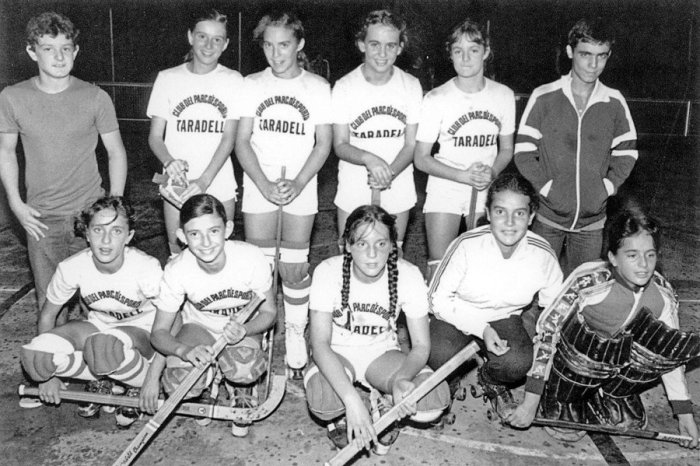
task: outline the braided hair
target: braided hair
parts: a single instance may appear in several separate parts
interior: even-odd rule
[[[390,240],[392,244],[392,250],[389,255],[387,262],[389,297],[389,315],[391,319],[396,315],[398,272],[397,262],[399,256],[397,242],[397,233],[395,225],[395,218],[379,206],[365,205],[357,208],[348,217],[343,235],[343,243],[353,245],[365,235],[358,235],[358,231],[364,233],[367,229],[379,224],[385,225],[389,231]],[[341,305],[343,309],[348,308],[352,256],[347,247],[344,252],[344,257],[342,271]]]

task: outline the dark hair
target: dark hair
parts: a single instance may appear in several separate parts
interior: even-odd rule
[[[661,229],[657,221],[648,215],[639,207],[634,205],[625,207],[621,212],[609,220],[606,226],[608,241],[608,251],[615,255],[625,239],[641,232],[645,231],[651,235],[655,247],[658,251],[660,247],[660,239]]]
[[[355,209],[348,217],[343,235],[343,243],[352,245],[362,237],[356,236],[361,226],[372,227],[377,224],[383,224],[388,228],[392,249],[387,261],[390,309],[389,313],[392,317],[396,315],[398,270],[397,264],[398,260],[397,232],[395,225],[395,218],[379,206],[365,205]],[[341,294],[341,305],[343,309],[348,307],[352,255],[346,247],[344,257],[342,273],[343,279]]]
[[[399,31],[399,42],[405,47],[408,41],[407,32],[406,33],[407,27],[405,20],[398,15],[388,10],[374,10],[367,14],[355,35],[356,41],[364,41],[370,26],[378,24],[393,27]]]
[[[600,17],[594,18],[585,18],[578,21],[569,32],[568,37],[568,44],[573,50],[580,41],[597,44],[609,44],[611,48],[615,41],[614,29],[609,22]]]
[[[96,214],[104,210],[113,209],[115,212],[115,216],[108,224],[116,220],[119,216],[123,216],[127,221],[129,230],[134,230],[135,224],[135,215],[133,207],[122,196],[104,196],[96,201],[89,207],[83,210],[76,219],[74,226],[75,234],[84,238],[92,220]]]
[[[225,225],[227,221],[226,211],[222,203],[216,198],[209,194],[198,194],[189,198],[182,206],[180,210],[180,227],[183,228],[187,222],[194,218],[209,214],[218,215],[223,221]]]
[[[228,37],[228,20],[227,15],[221,13],[214,9],[210,9],[205,14],[193,16],[189,24],[188,29],[189,32],[193,33],[198,23],[205,21],[212,21],[217,22],[223,24],[226,33],[226,37]],[[191,49],[190,49],[184,58],[185,63],[193,60],[193,53]]]
[[[37,16],[31,18],[28,22],[26,28],[26,45],[32,48],[37,44],[40,37],[46,35],[53,37],[63,34],[68,39],[73,41],[76,46],[79,30],[73,24],[69,18],[64,15],[54,12],[44,12]]]
[[[537,211],[539,207],[539,196],[531,183],[519,173],[515,172],[501,172],[494,180],[489,187],[487,194],[486,205],[486,209],[489,210],[493,201],[495,194],[505,191],[511,191],[526,196],[529,200],[528,204],[530,209],[531,214]]]
[[[490,40],[489,35],[485,27],[481,24],[468,18],[453,27],[445,42],[445,50],[450,57],[452,45],[459,41],[462,36],[466,36],[471,41],[483,45],[485,49],[490,49]],[[489,57],[490,58],[492,56],[492,52]]]

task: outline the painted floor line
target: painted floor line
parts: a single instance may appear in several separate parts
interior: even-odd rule
[[[549,451],[532,449],[514,446],[485,442],[454,437],[429,431],[420,430],[408,427],[401,430],[402,432],[415,437],[420,437],[434,440],[471,449],[477,449],[483,451],[495,453],[505,453],[519,456],[528,457],[543,458],[560,461],[569,461],[574,460],[579,461],[605,463],[604,458],[599,454],[576,453],[566,454],[559,454]]]

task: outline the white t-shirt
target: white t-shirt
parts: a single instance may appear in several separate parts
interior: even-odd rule
[[[216,334],[222,332],[231,315],[238,314],[252,298],[254,294],[263,297],[265,292],[270,289],[272,282],[270,266],[264,255],[258,247],[241,241],[226,241],[225,245],[226,263],[223,269],[215,274],[209,274],[198,265],[196,257],[187,248],[166,265],[159,295],[154,303],[159,310],[171,313],[177,313],[182,305],[184,323],[196,323]]]
[[[401,309],[410,318],[419,318],[427,315],[428,306],[427,299],[427,289],[422,275],[417,267],[402,259],[398,259],[397,301],[395,315],[389,316],[389,299],[388,276],[386,268],[380,279],[372,283],[364,283],[355,278],[351,265],[349,296],[348,302],[349,310],[341,310],[342,297],[341,293],[343,281],[342,274],[343,256],[334,256],[320,263],[314,271],[310,293],[310,309],[333,314],[331,346],[355,346],[359,348],[384,342],[396,338],[396,318]]]
[[[462,169],[468,168],[472,163],[477,162],[492,166],[497,156],[499,135],[512,135],[515,130],[515,99],[513,91],[506,86],[485,77],[485,86],[480,92],[469,94],[460,90],[452,79],[429,92],[424,98],[417,135],[417,141],[430,143],[439,142],[440,148],[435,158],[446,165]],[[448,189],[454,182],[429,176],[427,192]]]
[[[431,312],[441,319],[452,324],[461,331],[481,338],[488,322],[504,319],[512,315],[519,315],[524,307],[530,304],[535,294],[539,295],[539,305],[546,308],[559,293],[563,277],[558,261],[550,245],[540,236],[529,230],[509,258],[505,260],[488,224],[461,235],[450,244],[431,282],[429,299]]]
[[[238,72],[219,64],[214,70],[205,74],[196,74],[188,71],[186,63],[160,72],[155,81],[148,105],[147,115],[150,119],[155,116],[166,119],[165,144],[169,152],[174,158],[185,160],[189,164],[188,179],[197,179],[209,164],[221,140],[226,121],[240,119],[240,103],[242,95],[243,78]],[[235,198],[236,185],[232,162],[229,156],[210,186],[207,192],[224,201]]]
[[[418,79],[393,66],[392,78],[386,84],[378,86],[367,82],[362,73],[360,65],[337,82],[333,88],[332,97],[334,124],[348,125],[351,145],[374,154],[388,163],[392,163],[405,144],[405,126],[418,123],[422,98],[422,90]],[[367,172],[366,167],[339,160],[338,167],[338,197],[357,196],[357,190],[366,191],[368,199],[370,190],[367,184]],[[413,178],[413,165],[411,164],[393,180],[391,188],[382,192],[382,196],[391,196],[391,191],[395,191],[407,202],[416,203],[416,196]]]
[[[124,262],[117,272],[110,274],[102,273],[96,268],[91,250],[87,248],[59,263],[55,273],[47,289],[47,300],[56,305],[63,305],[79,290],[82,299],[89,309],[89,316],[107,324],[117,324],[134,323],[138,322],[138,326],[144,326],[144,319],[153,321],[155,314],[155,308],[152,301],[159,293],[159,287],[163,271],[158,260],[137,249],[126,246],[124,252]]]
[[[299,76],[291,79],[276,78],[269,67],[262,71],[245,77],[245,89],[241,117],[253,118],[254,122],[251,138],[251,144],[263,172],[274,175],[272,179],[278,179],[281,165],[286,167],[286,178],[294,178],[306,162],[315,144],[315,130],[317,125],[331,124],[330,87],[326,80],[303,69]]]

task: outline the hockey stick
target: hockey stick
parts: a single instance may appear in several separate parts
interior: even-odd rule
[[[476,342],[472,342],[465,347],[434,372],[419,385],[405,398],[395,405],[376,422],[373,425],[376,433],[380,434],[399,418],[398,413],[401,407],[407,404],[416,403],[433,389],[449,375],[466,361],[474,356],[480,350]],[[344,465],[349,461],[360,451],[353,441],[351,442],[326,463],[325,466],[339,466]]]
[[[650,431],[643,429],[622,429],[611,426],[580,423],[561,420],[553,420],[542,418],[534,418],[533,425],[544,426],[577,430],[583,430],[589,432],[599,432],[614,435],[626,436],[660,441],[673,442],[687,441],[692,440],[692,437],[656,431]]]
[[[468,219],[467,230],[473,230],[476,226],[476,205],[478,193],[477,189],[474,187],[472,187],[471,190],[470,202],[468,215]]]
[[[272,273],[273,277],[273,294],[275,301],[275,305],[277,308],[278,290],[278,284],[279,264],[283,225],[283,206],[279,204],[276,214],[276,232],[275,241],[274,264]],[[273,360],[274,326],[269,330],[268,339],[270,350],[268,354],[267,367],[267,372],[264,390],[264,397],[267,398],[270,388],[272,365]],[[286,166],[281,166],[281,179],[284,179],[286,175]]]
[[[380,206],[381,204],[381,193],[380,189],[376,188],[371,188],[371,205],[376,206]]]
[[[180,403],[192,387],[209,366],[199,368],[196,367],[192,369],[179,386],[163,404],[154,416],[137,435],[113,464],[116,465],[128,465],[132,463],[136,457]],[[254,293],[249,303],[234,317],[238,323],[243,324],[253,313],[261,303],[262,299]],[[226,336],[220,336],[212,346],[212,354],[215,359],[227,344]]]
[[[227,420],[244,423],[258,421],[270,415],[280,403],[285,393],[286,380],[284,376],[279,375],[274,377],[269,395],[262,405],[252,408],[235,408],[224,406],[199,403],[182,403],[176,409],[175,414],[196,417],[206,417],[219,420]],[[139,399],[132,397],[102,394],[71,390],[60,390],[61,400],[96,403],[103,405],[139,408]],[[20,385],[18,389],[19,396],[39,397],[39,388]],[[167,401],[162,399],[158,401],[158,409]]]

